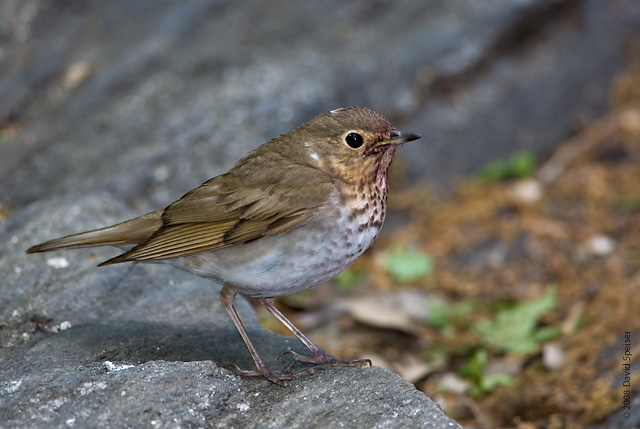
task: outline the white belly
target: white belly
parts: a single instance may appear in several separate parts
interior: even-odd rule
[[[169,260],[171,264],[204,277],[211,278],[235,287],[242,293],[250,295],[271,297],[291,294],[308,289],[331,279],[352,264],[376,239],[384,218],[383,202],[374,206],[370,204],[363,204],[350,207],[340,207],[337,191],[330,200],[310,221],[279,236],[269,236],[244,244],[238,244],[225,248],[186,256]]]

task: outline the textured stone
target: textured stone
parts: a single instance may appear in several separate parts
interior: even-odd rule
[[[401,149],[399,164],[404,164],[414,180],[428,179],[443,184],[462,174],[473,172],[490,160],[506,158],[522,147],[545,155],[554,143],[572,132],[578,118],[586,118],[604,108],[613,76],[624,67],[631,43],[640,30],[640,4],[635,0],[586,1],[496,0],[489,3],[458,0],[404,1],[379,3],[327,1],[289,3],[270,0],[247,4],[220,0],[189,2],[118,0],[106,2],[24,0],[0,3],[3,44],[0,54],[0,124],[3,130],[0,151],[0,179],[3,203],[23,205],[51,194],[87,193],[113,195],[144,210],[162,206],[211,177],[224,172],[247,151],[323,111],[346,105],[367,105],[384,113],[400,128],[422,133],[424,141]],[[78,68],[86,71],[71,86],[69,75]]]
[[[439,407],[411,384],[381,368],[325,368],[293,381],[289,387],[278,386],[260,377],[240,377],[222,366],[229,363],[252,369],[253,362],[218,297],[219,285],[166,265],[122,264],[97,269],[96,264],[116,253],[118,249],[92,249],[27,255],[23,252],[30,245],[58,235],[102,225],[134,216],[121,202],[92,197],[44,200],[16,213],[0,229],[0,357],[0,427],[281,427],[336,427],[460,427],[442,413]],[[305,347],[296,339],[276,335],[261,328],[248,301],[238,297],[237,308],[253,341],[268,365],[279,369],[294,363],[283,351],[290,350],[305,353]]]

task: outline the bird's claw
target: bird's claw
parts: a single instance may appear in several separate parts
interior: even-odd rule
[[[358,366],[363,367],[367,366],[371,367],[372,363],[370,359],[365,359],[343,360],[335,358],[321,351],[314,352],[312,356],[306,356],[290,350],[288,350],[282,353],[290,354],[294,360],[301,362],[310,363],[320,365],[342,366],[349,367],[353,367]]]
[[[315,373],[315,368],[313,367],[306,368],[294,371],[291,371],[292,365],[283,370],[271,370],[265,367],[258,367],[254,370],[246,370],[242,369],[235,364],[229,362],[226,366],[238,375],[243,376],[262,376],[275,383],[282,386],[290,386],[290,381],[301,376]]]

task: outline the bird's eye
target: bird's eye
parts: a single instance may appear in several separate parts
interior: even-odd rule
[[[364,142],[363,138],[360,134],[353,132],[351,132],[345,136],[345,141],[348,146],[354,149],[356,149],[362,146]]]

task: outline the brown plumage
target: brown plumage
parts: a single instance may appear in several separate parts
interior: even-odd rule
[[[346,268],[375,240],[384,219],[388,168],[398,144],[421,138],[416,134],[398,132],[382,115],[368,108],[343,108],[322,114],[292,131],[267,142],[244,157],[225,174],[212,178],[167,207],[109,227],[56,239],[32,247],[26,252],[33,253],[66,248],[113,246],[130,249],[100,265],[126,262],[164,261],[186,270],[224,283],[220,298],[237,327],[256,363],[257,371],[237,371],[246,375],[260,374],[279,384],[301,374],[267,369],[245,332],[233,306],[236,292],[258,296],[262,304],[296,334],[314,354],[312,358],[294,354],[295,359],[307,362],[343,365],[360,365],[366,361],[341,361],[329,356],[307,339],[273,306],[272,297],[307,289],[327,280]]]

